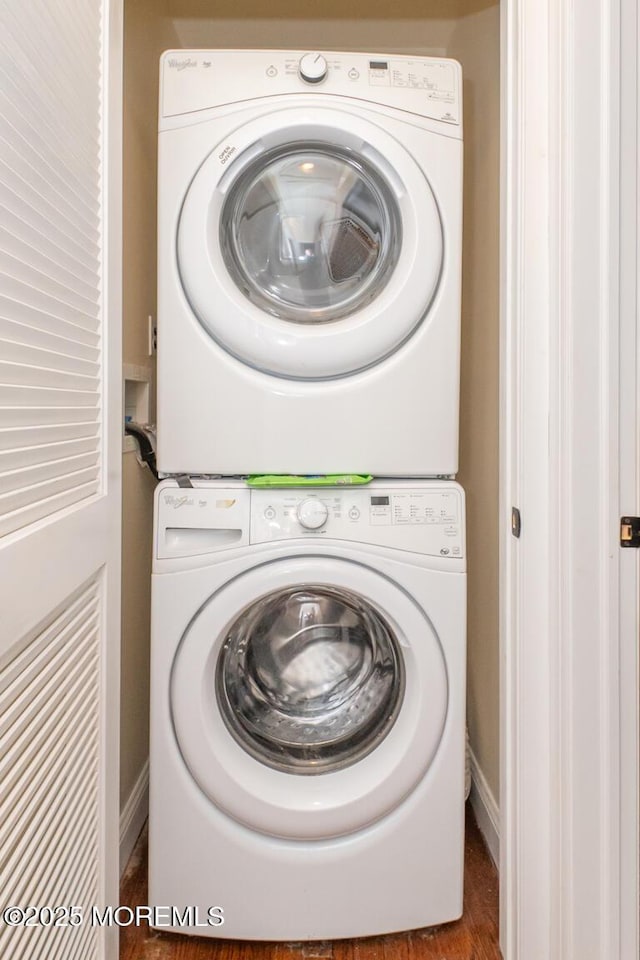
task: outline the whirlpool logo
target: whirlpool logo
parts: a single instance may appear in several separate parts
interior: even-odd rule
[[[180,496],[170,495],[166,495],[164,498],[164,502],[167,506],[171,506],[175,509],[185,506],[194,506],[194,497],[187,495]]]
[[[194,506],[195,502],[195,497],[187,494],[183,495],[168,494],[164,496],[164,504],[176,510],[184,506]],[[237,503],[236,499],[226,498],[228,499],[217,499],[214,506],[218,509],[230,509]],[[199,507],[206,507],[209,501],[203,498],[199,498],[197,502]]]
[[[190,68],[196,68],[198,64],[196,60],[192,58],[172,58],[167,61],[169,68],[180,71]]]

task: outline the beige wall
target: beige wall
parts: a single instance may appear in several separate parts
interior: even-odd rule
[[[499,259],[499,4],[491,3],[463,18],[455,35],[455,55],[462,62],[464,74],[465,167],[461,387],[460,480],[467,493],[468,567],[468,678],[467,713],[471,745],[496,801],[499,797],[499,662],[498,609],[498,507]]]
[[[298,0],[163,0],[126,0],[126,72],[125,185],[125,224],[125,358],[134,363],[146,345],[146,315],[155,311],[154,262],[156,60],[162,47],[268,47],[360,50],[454,56],[463,63],[465,104],[465,213],[461,419],[461,480],[468,494],[469,586],[469,634],[468,711],[472,746],[496,799],[499,793],[497,578],[498,296],[498,151],[499,13],[497,0],[354,0],[327,0],[310,6],[306,17]],[[147,731],[135,704],[123,705],[123,797],[141,762]],[[138,620],[134,631],[126,625],[123,679],[125,697],[144,694],[147,678],[124,675],[142,669],[148,624]],[[148,582],[148,516],[145,527],[140,518],[127,534],[131,555],[125,561],[125,582],[135,563],[139,589]]]
[[[161,18],[163,0],[125,0],[124,139],[124,221],[123,361],[153,375],[153,361],[148,355],[148,315],[156,315],[156,167],[158,60],[160,52],[176,43],[169,20]],[[134,452],[123,453],[123,535],[121,689],[121,809],[127,801],[145,764],[148,754],[149,671],[149,625],[153,478],[148,469],[139,466]]]
[[[247,0],[241,4],[231,0],[168,0],[176,31],[182,47],[263,47],[303,49],[324,49],[402,52],[429,55],[445,55],[457,26],[456,18],[465,5],[464,0],[426,0],[420,3],[407,0],[355,0],[349,4],[341,0],[324,0],[320,3],[310,4],[306,14],[304,6],[293,0]],[[472,1],[469,5],[474,8],[479,4]]]

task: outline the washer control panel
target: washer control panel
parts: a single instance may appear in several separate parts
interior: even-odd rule
[[[386,487],[378,481],[375,486],[352,488],[320,488],[251,490],[250,541],[254,543],[313,537],[389,546],[424,554],[455,558],[464,557],[464,497],[462,489],[455,483],[432,481],[425,490],[426,482]]]
[[[308,51],[257,50],[171,50],[162,55],[160,66],[160,115],[167,118],[255,99],[301,93],[353,98],[395,108],[450,125],[449,136],[461,136],[462,110],[462,77],[460,64],[456,60],[427,57],[402,57],[397,55]]]

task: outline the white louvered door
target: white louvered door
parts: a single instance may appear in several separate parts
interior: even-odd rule
[[[0,5],[0,957],[4,960],[88,960],[117,957],[117,930],[91,923],[91,908],[117,903],[118,849],[117,774],[121,416],[121,126],[122,0],[5,0]],[[2,911],[11,906],[25,909],[30,925],[10,926]],[[26,908],[76,908],[75,913],[34,914]]]

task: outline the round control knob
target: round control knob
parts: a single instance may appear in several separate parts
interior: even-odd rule
[[[328,510],[326,505],[321,501],[315,498],[310,498],[301,502],[297,508],[297,518],[302,527],[309,529],[318,529],[324,524],[328,516]]]
[[[319,53],[307,53],[299,60],[298,70],[300,77],[305,81],[312,84],[316,84],[321,82],[325,79],[328,69],[328,65],[324,56]]]

